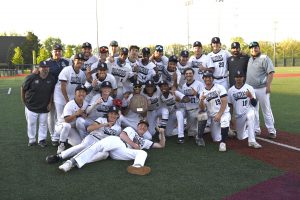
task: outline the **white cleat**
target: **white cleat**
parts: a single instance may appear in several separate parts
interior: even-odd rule
[[[219,151],[222,152],[226,152],[226,144],[223,142],[222,141],[219,145]]]
[[[256,149],[262,148],[262,147],[259,143],[255,142],[250,142],[249,141],[248,146]]]
[[[65,150],[65,144],[64,143],[60,143],[57,150],[57,154],[59,154],[63,151]]]
[[[65,163],[59,166],[59,169],[65,172],[67,172],[71,170],[73,166],[72,162],[69,160],[68,159]]]

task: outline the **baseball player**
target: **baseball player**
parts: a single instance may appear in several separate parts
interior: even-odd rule
[[[184,109],[185,117],[187,117],[187,124],[188,136],[196,137],[197,133],[197,118],[199,110],[199,98],[198,98],[204,86],[203,83],[194,79],[194,71],[192,68],[188,68],[184,70],[184,74],[186,81],[182,87],[180,92],[191,99],[187,102],[189,103],[184,103]],[[184,138],[178,138],[178,143],[184,143]]]
[[[121,132],[120,137],[114,136],[110,136],[103,139],[90,146],[88,149],[85,149],[59,167],[59,169],[65,172],[69,171],[75,166],[80,168],[91,161],[89,160],[93,160],[94,156],[100,153],[104,154],[104,155],[109,153],[109,155],[112,159],[119,160],[134,160],[134,164],[127,168],[127,171],[132,174],[141,175],[146,175],[152,170],[148,167],[144,166],[147,157],[147,153],[141,149],[161,148],[165,148],[165,138],[163,132],[160,132],[160,139],[159,143],[153,142],[142,137],[147,130],[149,126],[147,121],[143,120],[139,122],[136,132],[132,127],[127,127]]]
[[[174,55],[173,55],[168,58],[168,63],[167,67],[165,71],[166,72],[162,74],[162,79],[159,81],[166,80],[171,88],[175,91],[177,89],[179,82],[181,78],[181,74],[179,70],[177,68],[178,58]]]
[[[203,83],[203,79],[202,78],[203,72],[207,70],[209,71],[213,71],[213,68],[214,66],[211,59],[207,55],[203,54],[202,50],[202,46],[201,42],[197,41],[196,40],[193,44],[194,54],[189,59],[190,66],[192,67],[195,73],[194,74],[194,79]]]
[[[21,93],[22,101],[25,106],[25,114],[27,122],[27,133],[29,140],[28,146],[32,146],[36,144],[36,134],[37,120],[39,120],[38,137],[38,142],[39,146],[44,147],[46,146],[47,128],[47,123],[48,113],[51,109],[52,103],[53,92],[55,84],[55,80],[53,76],[49,72],[49,64],[46,60],[39,63],[39,74],[34,73],[26,77],[26,78],[21,88]]]
[[[248,137],[248,146],[255,148],[261,148],[262,146],[256,142],[254,128],[255,110],[254,108],[257,104],[253,87],[245,83],[244,84],[245,75],[243,71],[238,70],[235,75],[235,85],[230,88],[228,92],[228,102],[232,111],[232,106],[235,112],[236,123],[237,137],[240,141]]]
[[[60,73],[64,67],[69,66],[69,62],[68,60],[63,58],[62,55],[62,46],[59,44],[55,44],[51,53],[51,57],[50,58],[46,60],[48,62],[49,66],[49,72],[55,79],[55,83],[57,83],[58,79],[58,77]],[[57,116],[56,111],[54,103],[48,115],[48,127],[51,138],[52,144],[54,146],[58,146],[58,141],[59,137],[57,134],[56,135],[54,130],[55,128],[55,124],[57,120]]]
[[[55,127],[55,131],[60,135],[59,143],[60,143],[58,147],[57,153],[59,153],[65,150],[66,144],[67,142],[74,146],[75,145],[79,144],[83,138],[79,135],[78,131],[75,129],[77,117],[86,117],[86,115],[85,111],[87,107],[87,103],[84,100],[85,97],[87,93],[87,89],[82,85],[78,85],[75,90],[75,98],[67,103],[64,108],[62,114],[57,123]]]
[[[61,117],[64,107],[70,100],[74,99],[75,93],[75,89],[78,85],[82,85],[86,82],[86,77],[85,73],[81,70],[82,65],[85,60],[84,55],[81,53],[75,55],[74,60],[74,65],[70,66],[64,68],[59,75],[59,80],[55,87],[54,94],[54,101],[58,120]]]
[[[196,138],[196,143],[200,146],[206,146],[203,139],[203,135],[206,124],[206,120],[210,120],[210,124],[212,139],[216,142],[220,142],[219,147],[219,151],[223,152],[226,151],[226,139],[228,135],[229,126],[230,118],[231,118],[227,101],[227,92],[225,88],[221,85],[213,83],[213,74],[207,70],[203,75],[204,83],[205,81],[205,86],[201,93],[200,98],[200,110],[205,112],[200,112],[198,116],[198,134]]]
[[[273,139],[276,138],[276,130],[274,124],[275,123],[273,115],[271,108],[270,100],[271,86],[275,69],[270,58],[266,55],[262,54],[260,50],[259,43],[257,42],[251,42],[249,46],[250,50],[251,56],[248,63],[246,83],[250,85],[254,88],[255,94],[258,101],[258,105],[255,109],[255,132],[260,135],[261,131],[259,124],[259,104],[261,107],[264,118],[266,128],[267,127],[269,134],[269,138]]]
[[[113,99],[110,95],[112,90],[112,85],[109,81],[104,81],[103,83],[102,81],[100,92],[94,96],[93,97],[88,106],[86,110],[87,117],[83,118],[81,117],[76,120],[76,127],[79,132],[79,133],[82,138],[87,134],[87,130],[86,128],[94,122],[97,118],[106,116],[108,112],[108,111],[113,104]]]
[[[139,81],[143,84],[147,81],[149,80],[153,80],[153,79],[156,75],[156,73],[154,69],[155,68],[155,64],[154,63],[149,61],[150,51],[150,49],[146,47],[145,46],[142,50],[142,57],[139,61],[138,67],[139,66],[138,70],[137,79]]]
[[[50,155],[46,157],[46,161],[50,164],[55,163],[73,156],[75,155],[84,149],[89,147],[89,146],[106,137],[110,135],[114,135],[118,136],[121,132],[121,127],[116,123],[118,118],[119,118],[119,111],[117,107],[113,106],[111,106],[107,114],[107,117],[100,117],[95,120],[94,123],[89,126],[87,130],[88,130],[89,134],[83,139],[81,143],[61,152],[61,153],[54,155]],[[98,160],[98,158],[96,155],[92,161],[90,162],[94,162]],[[101,153],[100,156],[101,158]]]
[[[119,55],[119,46],[117,41],[113,40],[114,41],[111,41],[109,46],[110,46],[109,54],[111,54],[108,56],[115,58],[113,57],[118,57]]]
[[[111,74],[115,77],[117,84],[118,87],[117,92],[117,98],[123,99],[122,98],[124,93],[129,92],[131,91],[132,87],[131,88],[132,83],[130,82],[129,78],[133,76],[132,68],[131,67],[126,61],[128,54],[128,49],[126,48],[121,48],[120,54],[119,57],[114,58],[108,62],[108,67],[110,75]]]
[[[179,81],[178,87],[181,88],[185,81],[184,77],[184,73],[183,73],[185,69],[191,67],[191,63],[189,61],[189,52],[185,50],[183,50],[182,52],[181,50],[179,61],[177,63],[177,68],[181,74]]]
[[[111,74],[108,73],[108,68],[106,63],[103,63],[99,62],[98,65],[97,69],[96,67],[97,73],[92,73],[92,81],[91,83],[87,81],[86,80],[85,86],[90,92],[87,96],[85,100],[88,102],[90,102],[93,97],[94,96],[99,93],[99,91],[101,84],[105,81],[107,81],[111,83],[113,91],[112,89],[112,91],[111,96],[115,97],[117,92],[117,85],[115,77]]]
[[[228,73],[227,60],[231,55],[229,52],[222,49],[221,48],[221,42],[219,37],[213,37],[211,41],[212,52],[211,52],[206,56],[209,56],[211,59],[213,63],[213,70],[214,82],[218,84],[220,84],[224,86],[226,90],[228,90],[228,86],[227,73]]]
[[[100,47],[99,48],[99,60],[96,62],[92,64],[91,69],[91,74],[96,73],[97,71],[97,70],[99,63],[106,63],[107,61],[108,56],[109,58],[109,51],[107,46],[102,46]]]
[[[156,72],[160,77],[163,72],[164,74],[167,67],[168,63],[168,58],[162,54],[164,50],[162,45],[156,45],[155,50],[153,54],[149,59],[150,59],[150,61],[154,63],[156,67],[154,68]]]

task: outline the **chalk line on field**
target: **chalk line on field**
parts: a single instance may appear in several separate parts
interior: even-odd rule
[[[269,143],[284,147],[290,149],[298,151],[300,151],[300,148],[299,148],[292,146],[288,145],[273,141],[272,140],[260,137],[255,136],[257,137],[255,138]]]

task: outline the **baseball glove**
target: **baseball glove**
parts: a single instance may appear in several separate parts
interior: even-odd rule
[[[113,105],[119,108],[123,107],[122,106],[122,100],[120,99],[114,99],[113,101]]]
[[[131,174],[140,175],[146,175],[150,173],[151,172],[151,168],[146,166],[136,167],[131,165],[127,167],[127,172]]]
[[[141,113],[139,114],[146,113],[148,110],[148,102],[147,98],[139,94],[135,94],[131,99],[129,105],[130,110],[136,113]]]

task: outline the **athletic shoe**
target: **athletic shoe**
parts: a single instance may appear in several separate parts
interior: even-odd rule
[[[59,142],[57,141],[52,141],[51,144],[52,142],[52,146],[56,147],[59,146]]]
[[[65,150],[65,145],[62,141],[62,143],[60,143],[58,147],[57,154],[58,154]]]
[[[29,141],[28,146],[35,146],[36,144],[36,142],[30,142]]]
[[[146,175],[150,173],[151,172],[151,168],[146,166],[139,167],[131,166],[133,165],[129,166],[128,167],[127,169],[128,173],[138,175]]]
[[[261,148],[263,147],[258,143],[256,142],[249,142],[248,145],[250,147],[252,147],[256,149]]]
[[[59,156],[57,155],[50,155],[46,157],[46,162],[49,164],[51,164],[59,162],[61,160]]]
[[[59,169],[65,172],[66,172],[70,171],[73,167],[73,165],[71,161],[69,160],[68,159],[65,163],[59,166]]]
[[[272,133],[270,133],[269,136],[270,139],[275,139],[276,138],[276,134]]]
[[[46,140],[43,140],[39,141],[38,145],[43,148],[47,146]]]
[[[226,150],[226,144],[223,142],[222,141],[219,145],[219,151],[221,152],[225,152]]]
[[[178,145],[179,144],[183,144],[184,142],[184,137],[179,137],[177,140]]]
[[[199,146],[203,146],[204,147],[205,146],[205,142],[203,138],[200,138],[196,137],[195,140],[196,140],[196,144]]]

